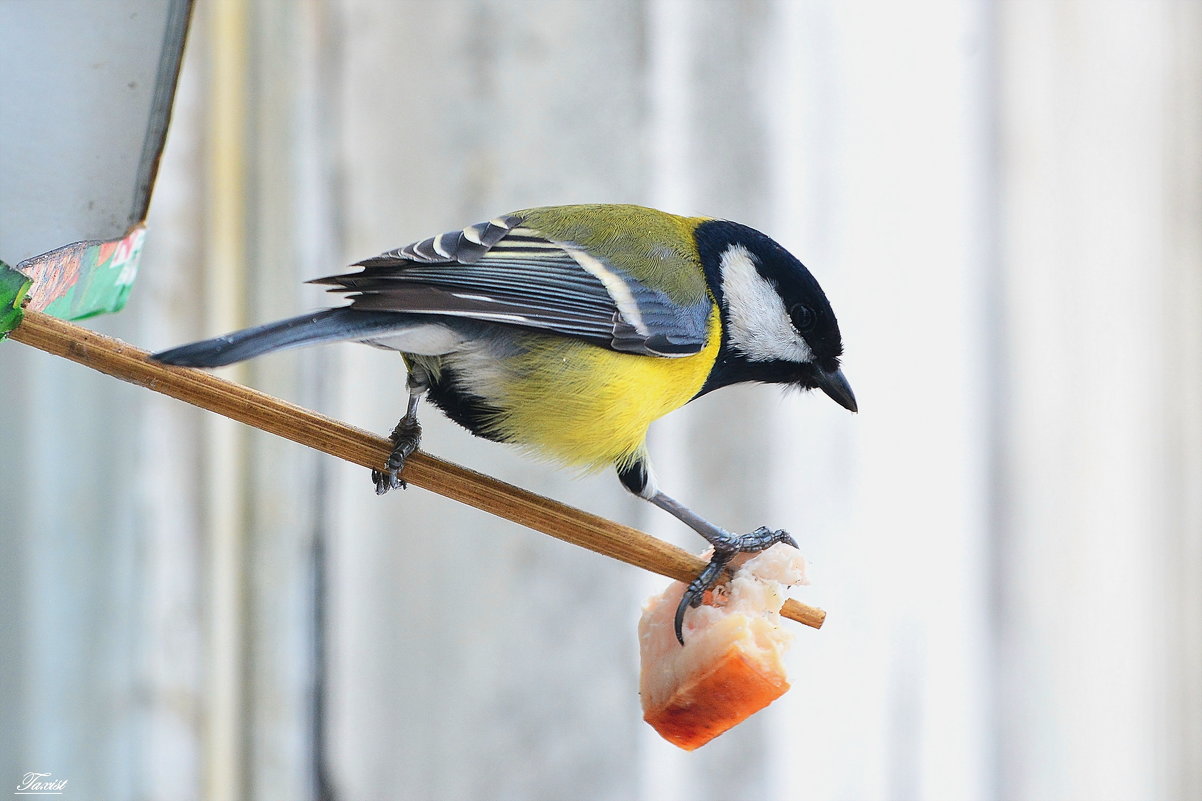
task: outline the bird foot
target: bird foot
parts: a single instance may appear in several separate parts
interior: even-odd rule
[[[372,470],[372,477],[375,484],[377,496],[385,494],[391,489],[406,488],[407,484],[400,476],[408,457],[417,450],[421,440],[422,429],[416,419],[407,416],[399,421],[391,434],[390,438],[394,446],[387,461],[385,470]]]
[[[761,527],[748,534],[740,535],[728,534],[723,538],[713,542],[714,552],[709,562],[699,575],[686,587],[677,609],[674,620],[675,633],[680,645],[684,646],[683,629],[683,620],[686,609],[700,606],[706,593],[717,584],[725,569],[737,554],[760,552],[779,542],[783,542],[795,548],[798,547],[796,542],[785,530],[771,530],[765,527]]]

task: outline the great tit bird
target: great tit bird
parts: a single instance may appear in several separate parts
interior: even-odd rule
[[[821,287],[802,263],[764,233],[727,220],[679,216],[635,205],[574,205],[526,209],[417,242],[358,263],[362,271],[315,280],[349,296],[350,304],[236,332],[155,354],[160,363],[198,367],[225,365],[279,349],[346,339],[400,352],[408,371],[409,407],[390,436],[395,446],[386,464],[372,474],[379,495],[400,486],[404,462],[421,441],[416,411],[423,396],[476,436],[514,444],[564,464],[588,469],[613,465],[624,487],[680,519],[713,545],[713,559],[683,595],[674,623],[681,643],[684,610],[698,605],[735,553],[762,550],[780,541],[796,545],[788,533],[763,527],[742,536],[716,526],[664,493],[655,479],[644,442],[652,421],[717,388],[748,381],[817,388],[850,412],[858,410],[854,395],[840,368],[842,345],[836,318]]]

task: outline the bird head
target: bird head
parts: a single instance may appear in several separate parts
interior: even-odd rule
[[[805,389],[819,389],[849,411],[857,411],[856,399],[840,367],[842,340],[836,317],[823,290],[808,269],[787,250],[759,231],[736,223],[714,220],[698,224],[695,235],[708,282],[722,313],[723,341],[717,362],[702,392],[744,381],[790,384]]]

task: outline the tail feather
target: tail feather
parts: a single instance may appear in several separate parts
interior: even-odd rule
[[[303,315],[234,332],[218,337],[181,346],[154,354],[150,357],[165,364],[194,367],[214,367],[228,365],[270,352],[317,343],[345,340],[360,340],[396,330],[410,324],[408,315],[386,312],[359,311],[344,307]]]

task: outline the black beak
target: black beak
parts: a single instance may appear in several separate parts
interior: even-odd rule
[[[858,412],[858,406],[853,392],[847,380],[841,370],[837,369],[831,372],[816,370],[816,379],[817,387],[822,390],[825,394],[841,406],[854,413]]]

